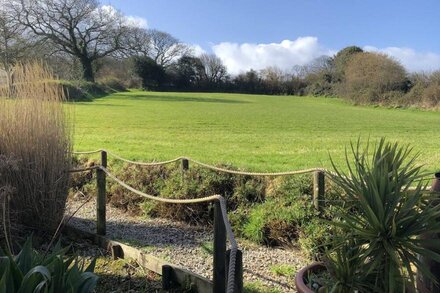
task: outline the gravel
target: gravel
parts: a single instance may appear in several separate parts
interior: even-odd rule
[[[191,226],[187,224],[164,219],[150,219],[132,216],[108,205],[107,210],[107,236],[112,239],[120,241],[140,248],[151,254],[192,271],[208,278],[212,277],[212,227]],[[298,249],[293,248],[271,248],[253,244],[239,239],[239,246],[243,253],[244,275],[244,282],[254,282],[272,288],[278,289],[282,292],[296,292],[294,285],[294,273],[288,276],[276,274],[273,270],[274,266],[287,265],[295,272],[308,262]],[[83,198],[69,201],[66,213],[72,216],[69,224],[86,231],[95,232],[96,204],[93,198],[87,202]]]

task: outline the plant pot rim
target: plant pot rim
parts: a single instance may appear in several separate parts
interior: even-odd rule
[[[295,276],[295,284],[296,288],[299,293],[313,293],[315,292],[308,287],[307,286],[304,281],[304,278],[309,271],[316,271],[323,270],[326,268],[323,262],[315,262],[311,264],[304,267],[299,271],[297,273]]]

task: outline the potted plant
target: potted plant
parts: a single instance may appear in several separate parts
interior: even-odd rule
[[[412,149],[387,142],[381,138],[370,155],[368,144],[363,150],[359,141],[356,145],[351,144],[353,163],[346,154],[347,172],[342,171],[331,161],[336,172],[328,176],[344,191],[340,199],[348,203],[345,207],[338,210],[331,224],[337,226],[342,233],[335,235],[331,250],[325,254],[325,272],[332,280],[318,288],[311,288],[306,277],[311,271],[301,271],[302,275],[297,275],[297,287],[299,292],[316,292],[325,290],[335,292],[404,292],[416,290],[416,270],[431,279],[435,278],[424,263],[420,261],[420,255],[440,262],[439,245],[420,236],[425,233],[440,233],[440,206],[433,204],[435,195],[423,192],[425,185],[421,179],[426,176],[421,172],[421,166],[414,165],[418,155],[412,155]],[[309,291],[300,290],[304,284]]]

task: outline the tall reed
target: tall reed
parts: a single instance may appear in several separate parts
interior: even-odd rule
[[[71,162],[71,148],[72,126],[69,114],[63,106],[64,96],[62,89],[54,79],[50,72],[40,63],[20,64],[13,69],[13,88],[0,87],[0,155],[14,159],[18,168],[3,170],[0,180],[0,186],[11,186],[13,192],[9,197],[8,202],[11,226],[21,228],[26,227],[41,230],[53,230],[61,220],[64,214],[69,176],[68,172]]]

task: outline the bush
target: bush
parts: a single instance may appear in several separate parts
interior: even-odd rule
[[[142,81],[142,87],[147,90],[153,90],[160,89],[163,84],[165,83],[167,76],[164,68],[149,57],[136,57],[134,60],[134,71],[137,75]]]
[[[253,206],[248,215],[242,230],[243,236],[255,242],[271,245],[288,245],[298,238],[300,227],[312,217],[315,213],[312,206],[311,199],[311,183],[310,176],[303,176],[287,177],[279,179],[279,182],[274,184],[268,193],[266,201],[261,204]]]
[[[115,77],[105,77],[107,78],[100,79],[98,83],[101,86],[108,92],[119,92],[126,91],[127,89],[123,81]]]
[[[431,82],[423,91],[422,100],[423,105],[429,107],[431,107],[438,106],[440,102],[440,83],[435,82]]]
[[[308,95],[317,96],[334,96],[334,92],[333,88],[334,86],[332,82],[332,77],[330,73],[323,71],[322,72],[314,73],[308,75],[306,80],[307,86],[305,90],[305,91]]]
[[[251,206],[255,204],[264,202],[266,196],[267,180],[261,177],[243,176],[234,176],[233,188],[233,192],[232,196],[228,200],[228,209],[234,210],[240,207],[247,207]]]
[[[234,177],[228,174],[218,173],[203,168],[192,167],[182,175],[181,170],[174,170],[166,182],[161,191],[161,196],[168,198],[189,199],[210,196],[216,194],[224,196],[228,202],[232,195],[234,190]],[[150,215],[171,218],[191,223],[207,223],[211,222],[212,216],[212,211],[207,203],[203,203],[187,205],[156,203],[154,208],[150,209]]]
[[[342,49],[333,57],[332,61],[332,65],[334,69],[334,77],[333,77],[336,82],[342,82],[345,78],[345,73],[346,67],[348,63],[355,54],[362,53],[363,51],[360,47],[354,46],[349,46]]]
[[[169,167],[163,166],[152,167],[135,165],[124,165],[121,169],[117,171],[119,178],[131,186],[143,192],[151,195],[158,196],[165,185],[165,181],[169,178],[172,171]],[[155,203],[129,191],[128,191],[117,183],[109,182],[110,185],[108,195],[108,199],[109,203],[116,207],[135,215],[141,214],[142,210],[142,205],[145,203],[144,207],[147,208],[149,203],[153,207]],[[149,210],[148,214],[153,215],[153,210]]]
[[[334,227],[330,225],[327,221],[323,221],[323,219],[317,217],[311,219],[307,222],[303,223],[300,229],[299,234],[299,238],[298,243],[302,250],[309,258],[318,260],[321,259],[325,251],[331,247],[331,241],[332,235],[335,235],[335,231]]]
[[[374,103],[381,103],[385,102],[384,98],[384,94],[391,91],[406,91],[408,85],[408,81],[404,67],[396,61],[385,55],[368,52],[358,53],[352,56],[346,66],[345,73],[345,80],[342,94],[346,98],[352,100],[357,103],[363,104]]]
[[[0,180],[0,186],[9,185],[14,191],[9,199],[7,211],[11,217],[11,224],[20,227],[28,227],[40,230],[54,230],[63,218],[68,191],[69,170],[71,166],[71,129],[67,111],[63,104],[64,98],[61,88],[52,82],[53,78],[44,68],[37,64],[15,67],[14,92],[0,93],[0,118],[0,155],[16,159],[16,169],[11,168],[3,171]],[[8,95],[14,99],[7,99]]]
[[[88,101],[94,98],[102,96],[108,93],[108,88],[96,83],[79,80],[69,81],[63,80],[53,82],[61,85],[64,91],[65,98],[70,101]]]
[[[71,173],[69,184],[69,198],[74,198],[78,195],[85,196],[88,194],[93,194],[96,190],[96,170],[89,170],[91,171],[79,172]],[[82,157],[81,158],[73,157],[72,160],[72,165],[76,168],[87,168],[92,167],[98,165],[98,164],[95,160]]]

